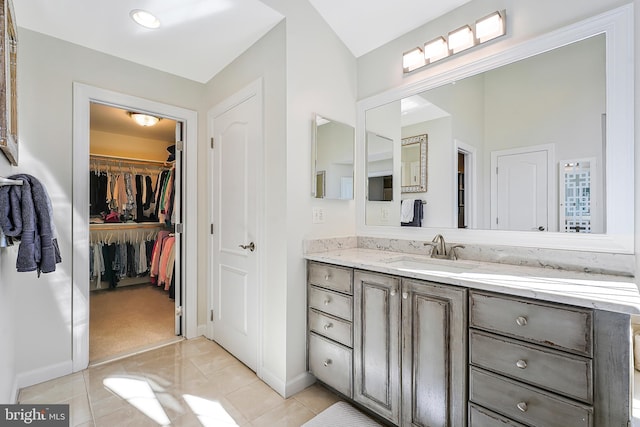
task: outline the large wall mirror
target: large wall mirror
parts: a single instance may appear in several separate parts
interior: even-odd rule
[[[423,227],[438,229],[500,230],[555,235],[552,246],[580,246],[577,239],[596,239],[599,243],[616,241],[609,250],[629,252],[633,245],[633,99],[623,88],[633,86],[632,64],[624,47],[615,44],[627,36],[614,37],[613,32],[627,32],[631,26],[621,9],[525,43],[461,70],[454,70],[414,85],[364,100],[360,105],[368,145],[370,132],[385,132],[405,158],[405,142],[422,135],[425,140],[425,186],[416,185],[418,160],[395,162],[392,177],[402,180],[387,214],[391,220],[381,222],[379,215],[383,213],[377,205],[365,202],[364,226],[383,225],[400,226],[397,218],[402,198],[424,199]],[[548,236],[539,242],[552,242]]]
[[[313,119],[313,129],[312,168],[313,172],[312,181],[312,194],[314,198],[353,200],[354,188],[353,172],[354,168],[354,157],[355,131],[353,127],[316,114]]]

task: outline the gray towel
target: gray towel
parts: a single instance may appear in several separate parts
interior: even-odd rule
[[[61,262],[61,259],[56,237],[51,202],[45,188],[35,177],[25,174],[17,174],[9,178],[24,182],[22,186],[14,186],[0,187],[0,225],[5,235],[20,238],[20,243],[16,263],[16,267],[18,272],[34,271],[47,273],[55,271],[57,263]]]

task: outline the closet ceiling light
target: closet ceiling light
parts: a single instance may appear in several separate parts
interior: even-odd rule
[[[145,10],[135,9],[130,12],[130,16],[135,22],[143,27],[150,29],[156,29],[160,27],[160,22],[158,18],[151,13]]]
[[[156,125],[160,121],[159,117],[148,115],[140,113],[136,113],[128,112],[129,116],[138,124],[141,126],[147,126],[147,127]]]

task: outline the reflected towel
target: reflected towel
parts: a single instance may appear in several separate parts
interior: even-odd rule
[[[423,202],[420,200],[413,200],[413,218],[410,222],[405,222],[401,221],[401,226],[422,227],[423,211]]]
[[[415,199],[403,199],[401,205],[401,215],[400,219],[402,223],[411,223],[414,219],[414,209]]]

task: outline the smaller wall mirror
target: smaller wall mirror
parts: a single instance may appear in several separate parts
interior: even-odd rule
[[[368,181],[367,188],[369,201],[393,201],[393,139],[370,132],[367,135],[367,173]]]
[[[401,158],[401,193],[410,193],[427,192],[427,134],[423,134],[402,139]]]
[[[338,122],[316,114],[313,120],[313,130],[312,167],[313,171],[312,182],[312,195],[316,198],[348,200],[353,199],[353,187],[355,132],[354,127]]]

